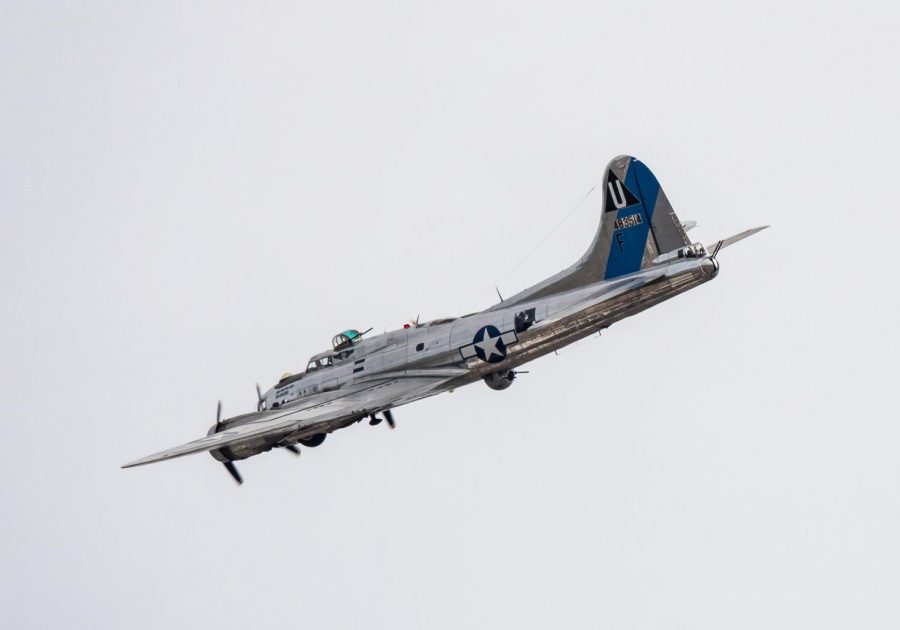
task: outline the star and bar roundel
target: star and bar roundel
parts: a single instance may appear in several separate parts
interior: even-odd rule
[[[477,356],[480,360],[490,363],[498,363],[504,360],[507,354],[507,347],[517,341],[517,336],[514,330],[501,333],[498,328],[492,325],[485,325],[475,333],[472,343],[461,347],[460,352],[464,360]]]

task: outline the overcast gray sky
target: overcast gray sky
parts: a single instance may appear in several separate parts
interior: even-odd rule
[[[896,414],[898,93],[900,9],[890,2],[572,3],[19,2],[0,0],[0,626],[7,628],[305,627],[310,628],[896,628],[900,623],[900,470]],[[655,171],[681,218],[701,223],[692,234],[705,242],[767,222],[773,228],[722,253],[719,279],[531,366],[531,373],[503,393],[478,385],[399,409],[397,431],[357,424],[297,458],[279,451],[242,463],[243,488],[206,454],[125,472],[123,462],[206,434],[220,397],[229,416],[255,407],[254,381],[269,386],[283,371],[297,371],[342,328],[395,329],[411,318],[457,315],[492,304],[495,285],[510,294],[569,264],[585,249],[599,220],[599,195],[591,195],[546,239],[618,153],[635,154]]]

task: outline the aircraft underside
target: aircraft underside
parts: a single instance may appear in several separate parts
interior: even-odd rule
[[[492,364],[475,361],[470,361],[468,373],[453,382],[453,386],[459,386],[479,380],[492,373],[514,369],[528,362],[555,351],[609,327],[613,324],[712,280],[718,272],[717,261],[711,260],[714,266],[701,265],[690,271],[670,277],[664,276],[622,294],[576,312],[546,326],[539,326],[518,334],[518,343],[509,347],[506,358],[502,363]]]

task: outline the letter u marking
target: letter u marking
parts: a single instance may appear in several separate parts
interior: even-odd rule
[[[609,182],[608,186],[612,201],[616,208],[619,209],[626,207],[626,200],[624,190],[623,190],[621,181],[617,180],[615,181],[616,187],[613,186],[613,182]]]

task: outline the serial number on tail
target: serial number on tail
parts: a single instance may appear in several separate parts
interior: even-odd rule
[[[620,229],[632,227],[643,223],[642,217],[640,213],[636,213],[625,217],[620,218],[615,221],[615,225],[616,229]]]

